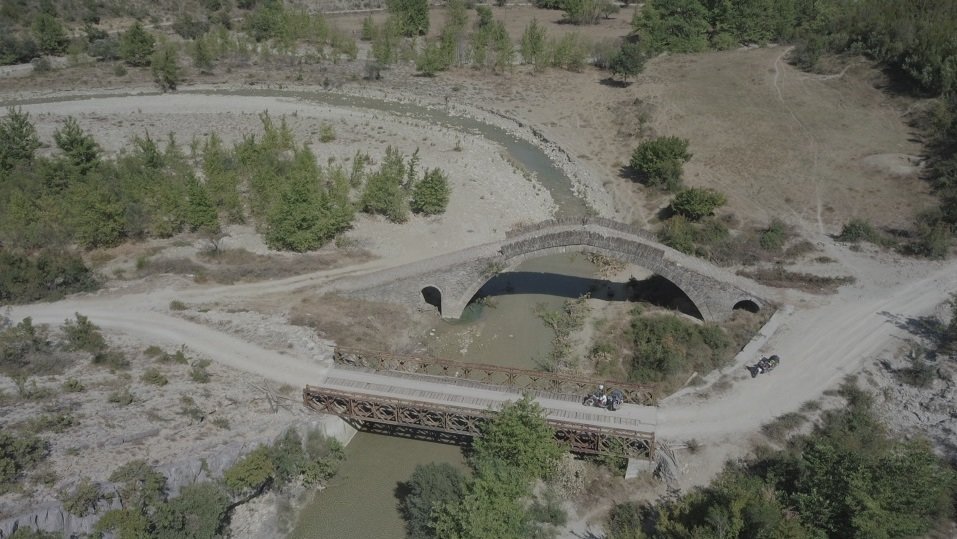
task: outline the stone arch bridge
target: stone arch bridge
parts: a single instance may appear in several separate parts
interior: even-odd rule
[[[481,245],[403,266],[340,281],[332,285],[327,291],[364,299],[418,306],[428,302],[437,305],[443,318],[458,318],[481,287],[497,274],[508,271],[526,260],[558,253],[583,252],[601,254],[640,266],[668,280],[685,293],[706,321],[719,321],[729,316],[736,307],[755,311],[766,306],[767,302],[745,288],[757,288],[755,284],[699,259],[686,255],[657,242],[649,232],[607,219],[595,218],[576,218],[548,221],[509,232],[504,240]]]

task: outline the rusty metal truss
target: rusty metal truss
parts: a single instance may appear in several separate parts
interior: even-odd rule
[[[303,392],[304,405],[315,411],[337,415],[353,422],[368,422],[437,432],[455,436],[480,437],[482,425],[495,415],[496,411],[485,409],[476,409],[410,400],[389,398],[346,392],[314,386],[306,386]],[[655,447],[655,437],[653,433],[603,427],[546,419],[547,423],[555,430],[555,438],[573,452],[587,454],[604,454],[630,458],[653,459]]]
[[[507,367],[487,364],[467,363],[429,357],[401,356],[388,353],[349,348],[336,347],[333,358],[336,364],[355,367],[362,367],[376,370],[447,377],[524,390],[543,391],[582,396],[595,390],[600,383],[607,387],[621,390],[625,396],[625,402],[650,406],[657,405],[656,387],[649,385],[622,383],[617,381]]]

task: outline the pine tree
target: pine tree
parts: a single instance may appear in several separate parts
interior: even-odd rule
[[[150,59],[153,53],[155,44],[155,38],[143,28],[141,24],[137,22],[126,32],[122,36],[120,40],[120,56],[128,65],[135,66],[146,66],[150,64]]]
[[[77,168],[84,174],[97,165],[99,158],[99,148],[92,135],[83,131],[73,117],[68,117],[62,129],[54,132],[54,140],[57,145]]]
[[[192,231],[201,230],[214,233],[219,231],[219,224],[217,214],[205,186],[199,182],[195,176],[190,175],[187,181],[187,197],[186,220],[188,225]]]
[[[437,169],[426,170],[422,179],[413,188],[411,204],[412,211],[419,214],[432,215],[444,213],[448,204],[450,196],[450,190],[447,177],[443,171]]]
[[[16,164],[22,162],[29,162],[33,160],[35,150],[41,146],[34,126],[29,120],[29,115],[18,108],[14,110],[11,106],[6,117],[0,120],[0,170],[10,170]]]

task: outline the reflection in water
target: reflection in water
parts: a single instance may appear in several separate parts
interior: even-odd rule
[[[346,448],[346,458],[340,470],[325,490],[316,493],[315,497],[302,511],[297,525],[288,537],[294,539],[356,538],[401,539],[405,537],[404,523],[398,511],[396,494],[401,482],[407,482],[417,464],[446,462],[464,469],[465,461],[460,447],[359,432]]]

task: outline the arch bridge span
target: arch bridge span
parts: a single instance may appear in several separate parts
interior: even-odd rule
[[[401,267],[356,278],[332,290],[365,299],[415,305],[431,304],[438,307],[443,318],[458,318],[482,286],[497,274],[510,270],[527,260],[559,253],[580,252],[600,254],[640,266],[668,280],[685,293],[706,321],[720,321],[729,316],[736,307],[754,311],[766,306],[767,302],[748,290],[756,288],[755,284],[699,259],[686,255],[657,242],[649,232],[599,217],[547,221],[510,232],[504,240],[482,245]]]

